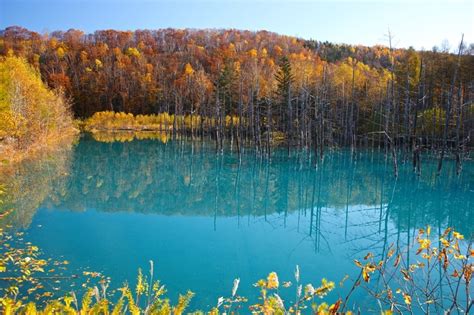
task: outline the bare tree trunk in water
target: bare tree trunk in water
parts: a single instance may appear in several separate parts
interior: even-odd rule
[[[267,106],[267,120],[266,124],[267,140],[267,154],[269,158],[271,154],[271,142],[272,124],[271,109],[271,105],[270,101],[266,100],[265,101],[265,102]]]
[[[354,139],[355,135],[354,118],[354,105],[355,75],[355,68],[356,62],[352,61],[352,73],[351,94],[350,108],[349,121],[349,134],[351,147],[351,151],[353,154],[354,150],[355,143]]]
[[[397,155],[396,151],[395,146],[392,139],[387,132],[383,131],[378,131],[380,132],[372,132],[369,134],[373,134],[377,133],[380,134],[384,134],[387,142],[389,143],[390,151],[392,158],[394,173],[394,175],[397,179],[398,177],[398,166]]]
[[[446,115],[444,131],[443,138],[443,144],[438,164],[437,173],[438,177],[441,173],[442,165],[444,156],[447,149],[447,142],[449,123],[451,112],[452,99],[454,91],[454,88],[456,81],[459,68],[460,68],[464,34],[463,33],[459,47],[457,65],[454,72],[453,78],[450,89],[447,101]]]
[[[458,176],[461,173],[462,169],[462,159],[461,155],[462,153],[460,141],[460,130],[462,111],[463,99],[462,90],[462,86],[461,84],[458,90],[457,112],[456,123],[456,142],[455,146],[456,146],[455,152],[456,158],[456,172]]]
[[[239,115],[239,120],[237,128],[237,134],[236,141],[239,158],[240,161],[241,157],[241,146],[242,126],[242,101],[243,103],[242,96],[242,79],[240,83],[239,104],[239,109],[238,107]]]
[[[175,96],[174,109],[173,126],[173,140],[177,139],[176,138],[177,120],[178,102],[177,98],[178,98],[176,94]]]
[[[424,109],[425,97],[424,83],[425,75],[424,77],[425,70],[423,66],[423,60],[421,60],[420,69],[420,76],[418,86],[419,93],[418,94],[418,98],[415,103],[414,111],[413,116],[413,123],[411,139],[412,143],[413,159],[413,169],[419,176],[421,173],[420,154],[422,143],[418,143],[417,134],[417,130],[418,112],[420,101]]]

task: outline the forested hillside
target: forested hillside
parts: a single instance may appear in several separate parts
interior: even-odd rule
[[[219,140],[225,137],[248,142],[260,148],[280,137],[289,145],[314,148],[335,145],[387,144],[396,143],[407,148],[422,145],[429,147],[455,147],[462,151],[472,137],[474,111],[472,103],[474,88],[474,58],[471,48],[462,47],[460,54],[454,53],[391,48],[382,46],[370,47],[331,44],[305,40],[264,31],[170,29],[126,31],[103,30],[88,34],[78,30],[60,31],[43,35],[18,27],[9,27],[0,33],[0,54],[13,54],[24,57],[41,73],[43,79],[53,88],[61,87],[72,100],[75,116],[84,118],[100,111],[125,112],[135,114],[150,114],[165,113],[196,117],[196,132],[210,134]],[[211,123],[204,125],[204,118],[212,118]]]

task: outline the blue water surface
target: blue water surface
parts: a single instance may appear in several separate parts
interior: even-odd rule
[[[376,150],[361,150],[354,153],[348,150],[327,151],[322,161],[309,160],[306,153],[288,155],[285,150],[276,150],[270,159],[257,156],[250,150],[239,156],[229,148],[217,155],[211,142],[134,140],[129,142],[100,142],[84,135],[73,150],[60,157],[51,156],[45,161],[29,162],[11,178],[24,187],[16,197],[19,210],[15,215],[12,224],[26,231],[26,239],[39,246],[45,256],[71,261],[68,269],[80,275],[85,270],[97,271],[111,277],[111,287],[119,287],[125,280],[133,285],[139,266],[147,273],[150,259],[154,261],[156,277],[165,284],[172,299],[189,289],[196,293],[191,308],[208,309],[216,304],[218,296],[229,296],[234,278],[240,278],[239,295],[255,298],[259,290],[251,285],[275,270],[282,280],[293,280],[294,266],[299,265],[303,282],[318,285],[323,277],[338,282],[347,274],[354,278],[360,270],[352,262],[370,252],[381,258],[386,254],[390,245],[411,246],[418,228],[430,225],[436,234],[449,225],[469,237],[474,229],[474,166],[472,162],[464,162],[462,174],[457,175],[454,163],[447,159],[440,177],[435,175],[436,161],[423,156],[421,177],[413,174],[410,158],[399,157],[400,176],[395,180],[391,159]],[[358,290],[351,300],[363,309],[377,309],[377,305],[366,303],[366,293]],[[333,302],[349,290],[350,284],[329,293],[328,300]],[[294,286],[280,293],[289,301],[294,300]]]

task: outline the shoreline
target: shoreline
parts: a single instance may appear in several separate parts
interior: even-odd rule
[[[0,144],[0,151],[2,158],[0,161],[0,171],[6,168],[20,163],[24,161],[35,159],[44,154],[57,150],[64,145],[72,145],[81,132],[78,128],[71,128],[68,130],[60,132],[56,132],[41,140],[36,142],[24,149],[17,149],[10,145],[4,145]]]

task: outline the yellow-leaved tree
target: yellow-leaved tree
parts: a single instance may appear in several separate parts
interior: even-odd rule
[[[74,133],[73,121],[69,106],[61,91],[49,89],[42,81],[38,72],[25,60],[11,55],[0,59],[0,152],[5,154],[33,149],[54,143],[65,136]]]

